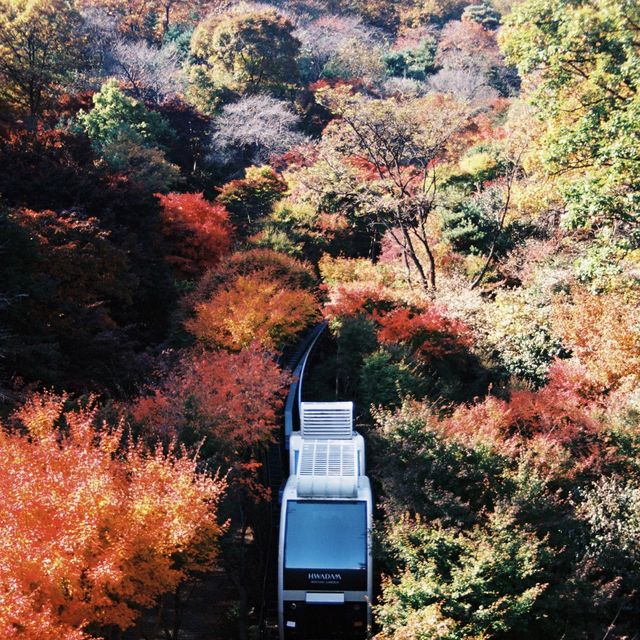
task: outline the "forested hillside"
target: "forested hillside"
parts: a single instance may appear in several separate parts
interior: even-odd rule
[[[378,640],[637,640],[640,634],[640,5],[634,0],[289,0],[0,0],[0,640],[180,640],[194,613],[188,595],[223,571],[232,602],[197,631],[200,639],[256,638],[272,495],[265,474],[268,447],[278,436],[290,374],[284,363],[309,328],[324,320],[329,327],[308,382],[319,399],[356,401],[358,429],[367,441],[376,501],[374,636]]]

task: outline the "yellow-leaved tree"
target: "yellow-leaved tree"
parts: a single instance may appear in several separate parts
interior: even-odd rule
[[[78,53],[83,43],[80,27],[81,17],[70,0],[0,0],[0,97],[11,107],[30,116],[37,116],[60,90],[62,85],[79,66],[82,56]]]

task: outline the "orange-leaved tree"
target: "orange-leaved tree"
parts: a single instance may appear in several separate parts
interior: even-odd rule
[[[222,286],[229,283],[240,276],[245,276],[261,273],[279,281],[285,287],[310,289],[316,285],[317,280],[312,267],[309,263],[300,261],[288,255],[264,248],[257,248],[244,251],[238,251],[224,257],[219,265],[214,269],[207,271],[199,281],[193,292],[185,297],[183,303],[186,308],[193,308],[199,303],[209,300]]]
[[[196,460],[177,451],[148,450],[126,437],[122,426],[113,429],[96,425],[98,407],[93,399],[84,407],[68,408],[69,397],[45,393],[32,396],[14,416],[14,427],[0,429],[0,501],[4,513],[0,521],[0,636],[7,640],[82,640],[90,636],[84,630],[90,627],[92,636],[113,628],[125,629],[133,624],[141,609],[152,606],[161,594],[174,590],[191,570],[211,569],[216,559],[217,541],[223,530],[216,518],[217,505],[225,489],[225,481],[196,471]]]
[[[279,279],[275,279],[267,272],[239,276],[232,282],[216,291],[210,299],[197,305],[195,317],[187,321],[186,326],[199,340],[207,345],[238,351],[255,341],[267,349],[278,349],[284,346],[319,315],[318,302],[312,293],[304,289],[284,286]]]
[[[162,207],[163,232],[171,244],[171,254],[166,259],[185,275],[190,276],[199,275],[207,269],[216,266],[220,260],[230,249],[232,229],[227,211],[222,204],[208,202],[201,193],[180,193],[172,192],[165,195],[156,193]]]
[[[554,328],[579,362],[584,365],[592,378],[606,389],[611,390],[625,383],[632,385],[637,384],[640,374],[640,297],[636,291],[614,291],[597,294],[575,287],[569,297],[558,296],[553,307],[552,320]]]
[[[291,376],[280,368],[267,352],[253,345],[237,353],[201,351],[187,354],[171,374],[149,396],[138,398],[132,409],[134,418],[151,438],[158,438],[167,443],[178,437],[188,444],[197,443],[204,437],[203,455],[211,455],[222,468],[232,471],[229,478],[232,482],[241,477],[246,481],[246,470],[255,471],[256,459],[264,447],[273,440],[278,413],[281,408],[287,385],[291,382]]]

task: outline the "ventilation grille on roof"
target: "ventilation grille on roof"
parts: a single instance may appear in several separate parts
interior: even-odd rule
[[[301,402],[301,433],[303,439],[352,439],[353,402]]]
[[[300,475],[331,476],[356,476],[356,451],[353,442],[312,441],[303,443],[300,465]]]
[[[356,447],[353,441],[339,441],[317,440],[315,441],[303,442],[298,473],[298,495],[309,497],[356,497],[358,482],[356,458]]]

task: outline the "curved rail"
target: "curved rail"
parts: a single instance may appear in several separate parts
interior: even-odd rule
[[[294,356],[301,353],[291,368],[292,372],[295,377],[294,381],[290,386],[284,410],[284,448],[288,449],[290,436],[294,426],[294,415],[299,418],[302,395],[303,379],[309,357],[319,338],[327,327],[327,323],[323,322],[315,327],[305,338],[302,342],[298,351]]]

